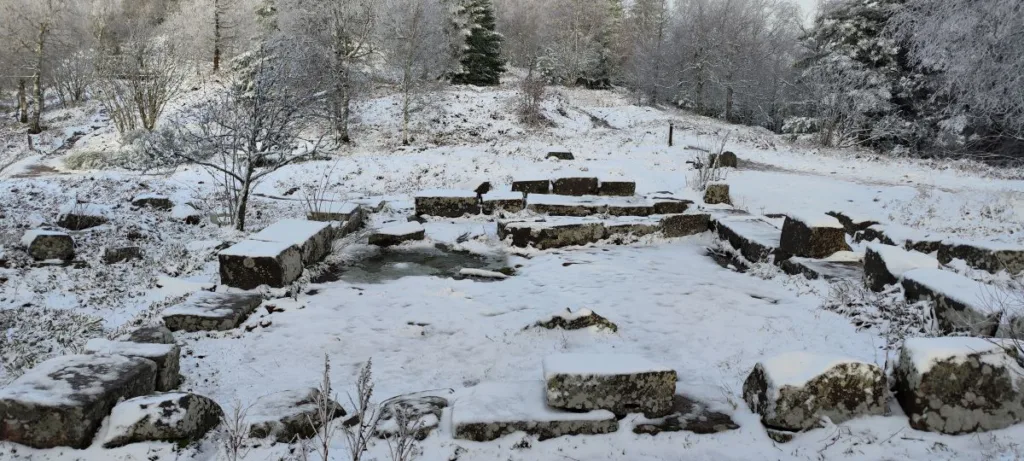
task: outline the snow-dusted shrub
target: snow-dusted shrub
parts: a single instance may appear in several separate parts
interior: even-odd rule
[[[0,385],[6,384],[38,363],[55,356],[79,352],[87,340],[103,335],[102,318],[78,314],[69,309],[54,309],[33,307],[0,310]]]
[[[75,152],[65,157],[63,161],[65,167],[72,170],[84,170],[99,169],[109,165],[109,160],[106,153],[99,151],[87,150]]]
[[[812,117],[789,117],[784,122],[781,131],[787,134],[808,134],[818,132],[821,128],[821,122],[819,119]]]
[[[687,182],[690,187],[699,192],[703,192],[707,187],[709,183],[726,180],[726,171],[721,166],[722,155],[725,150],[726,144],[731,134],[729,133],[717,140],[712,142],[703,141],[698,143],[698,149],[704,153],[698,155],[693,162],[695,169],[690,178]]]
[[[935,331],[935,320],[928,303],[908,303],[904,298],[901,287],[897,285],[887,291],[876,293],[867,288],[865,284],[858,280],[837,280],[830,283],[829,292],[823,304],[824,309],[849,316],[858,328],[876,328],[886,333],[888,343],[888,347],[892,348],[901,343],[904,338],[929,335]]]

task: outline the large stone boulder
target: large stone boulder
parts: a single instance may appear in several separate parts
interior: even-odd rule
[[[100,338],[96,338],[87,342],[84,348],[84,353],[99,355],[119,355],[129,357],[136,357],[148,359],[157,364],[156,390],[162,392],[171,391],[178,386],[180,379],[180,348],[174,344],[135,343],[119,341],[112,341]]]
[[[390,438],[398,436],[404,431],[413,430],[412,436],[418,440],[423,440],[439,427],[443,412],[449,405],[448,397],[427,392],[399,396],[386,400],[381,407],[376,434],[379,438]]]
[[[777,254],[781,238],[781,231],[768,222],[749,216],[732,216],[716,219],[712,217],[712,222],[720,238],[729,242],[732,247],[740,251],[743,257],[752,262],[761,262]]]
[[[313,210],[307,213],[307,219],[314,221],[335,222],[347,222],[353,220],[362,220],[362,207],[359,203],[339,200],[325,200],[321,203],[313,205]]]
[[[385,227],[377,230],[368,237],[368,244],[384,247],[394,246],[409,241],[425,240],[425,229],[419,222],[409,222]]]
[[[928,255],[912,251],[903,250],[899,247],[877,243],[867,244],[864,261],[864,278],[866,286],[873,291],[880,292],[884,290],[886,286],[897,284],[904,274],[911,270],[923,268],[939,269],[939,261]]]
[[[600,181],[598,194],[604,196],[633,196],[636,192],[636,183],[633,181]]]
[[[656,435],[663,432],[676,432],[685,431],[700,434],[713,434],[738,429],[739,427],[728,414],[711,410],[705,405],[682,395],[675,395],[671,412],[664,417],[651,420],[645,420],[634,426],[633,432],[637,434],[645,434]]]
[[[21,242],[33,259],[40,260],[63,260],[67,261],[73,259],[75,255],[75,246],[74,241],[69,234],[62,232],[37,229],[28,231],[23,236]]]
[[[960,434],[1001,429],[1024,421],[1024,370],[1019,349],[1011,342],[1001,342],[981,338],[959,337],[913,338],[905,341],[894,372],[896,396],[912,427],[919,430],[939,432],[947,434]]]
[[[595,177],[572,177],[568,178],[560,178],[552,181],[552,190],[554,194],[561,195],[577,196],[592,195],[597,195],[599,191],[599,179]]]
[[[785,254],[818,259],[825,258],[837,252],[852,250],[846,241],[846,235],[842,224],[835,218],[822,214],[823,215],[805,217],[797,215],[791,215],[786,218],[782,230],[780,244],[780,251]]]
[[[109,221],[111,207],[97,204],[75,202],[64,205],[61,209],[56,223],[59,227],[75,231],[85,230],[105,224]]]
[[[139,208],[150,208],[163,211],[169,211],[173,209],[175,205],[173,201],[168,197],[163,195],[146,193],[138,195],[132,199],[132,205]]]
[[[614,333],[618,331],[618,326],[606,318],[596,313],[589,309],[584,308],[576,311],[569,309],[555,314],[547,319],[539,321],[533,326],[548,329],[579,330],[579,329],[592,328],[596,330],[606,330]]]
[[[103,447],[114,448],[133,443],[160,441],[176,443],[180,446],[201,440],[208,432],[219,425],[224,414],[220,406],[210,398],[190,393],[169,393],[133,398],[117,404],[111,412],[107,430],[103,438]]]
[[[712,166],[716,165],[721,168],[738,168],[738,158],[736,154],[730,151],[724,151],[720,156],[717,154],[709,154],[709,162]]]
[[[216,293],[201,291],[193,294],[184,302],[166,309],[162,314],[163,321],[167,328],[173,331],[215,331],[233,329],[240,325],[262,303],[263,299],[259,294],[251,293]]]
[[[51,359],[36,366],[0,390],[0,439],[37,448],[49,448],[61,446],[84,448],[89,446],[97,430],[112,408],[121,400],[151,393],[155,390],[157,366],[148,359],[118,356],[68,355]]]
[[[460,191],[438,190],[421,192],[415,196],[416,215],[423,215],[454,218],[461,217],[465,215],[476,215],[480,213],[480,207],[476,191]]]
[[[326,422],[346,415],[345,410],[329,396],[323,396],[319,389],[310,388],[306,389],[280,392],[263,397],[249,408],[246,416],[250,424],[250,438],[265,438],[270,437],[281,443],[291,443],[299,439],[307,439],[313,437]],[[321,417],[320,404],[327,410],[328,420],[326,421]]]
[[[651,417],[665,416],[671,410],[677,377],[675,371],[638,356],[599,354],[559,354],[546,357],[543,364],[548,406],[555,408],[575,411],[608,410],[621,417],[631,413],[643,413]]]
[[[540,180],[526,180],[514,181],[511,186],[511,190],[514,192],[521,192],[527,194],[547,194],[551,193],[551,181],[547,179]]]
[[[1019,274],[1024,272],[1024,247],[1014,244],[990,242],[945,242],[939,247],[938,258],[943,264],[947,264],[956,259],[962,260],[972,267],[994,273],[1004,270],[1011,274]]]
[[[128,334],[126,341],[135,343],[154,344],[175,344],[175,340],[172,331],[163,325],[141,326]]]
[[[329,222],[295,219],[286,219],[277,222],[249,237],[251,240],[289,244],[298,247],[302,255],[302,264],[307,265],[315,264],[327,256],[332,251],[332,244],[335,234],[335,230]]]
[[[706,204],[710,205],[727,204],[731,205],[730,188],[728,184],[724,183],[708,183],[705,189],[703,199]]]
[[[934,312],[941,330],[947,333],[964,332],[980,336],[995,336],[1004,320],[1002,307],[996,302],[997,289],[989,285],[976,281],[955,273],[938,269],[914,269],[904,273],[902,283],[906,299],[912,302],[929,299],[934,305]],[[1008,323],[1013,319],[1005,319]]]
[[[626,216],[604,221],[605,233],[605,237],[617,243],[625,242],[628,236],[637,237],[654,234],[662,230],[660,226],[660,222],[657,218]]]
[[[452,425],[455,438],[481,442],[492,441],[506,435],[521,431],[544,440],[568,435],[603,434],[618,431],[618,420],[612,412],[604,410],[581,412],[562,411],[545,405],[545,385],[540,380],[503,383],[480,383],[455,400],[455,405],[452,411]]]
[[[682,214],[666,216],[660,222],[660,226],[663,236],[667,238],[674,238],[695,235],[708,231],[710,226],[710,214]]]
[[[743,396],[750,409],[761,416],[761,420],[766,427],[790,431],[800,431],[816,427],[823,417],[828,417],[833,423],[838,424],[860,416],[885,414],[887,392],[885,375],[882,369],[877,365],[856,360],[804,352],[794,352],[780,355],[758,363],[743,385]]]
[[[263,285],[275,288],[287,287],[301,276],[304,267],[302,251],[294,244],[287,242],[271,242],[255,240],[244,240],[220,252],[219,259],[221,282],[228,286],[245,290],[251,290]]]
[[[507,213],[518,213],[525,209],[526,205],[525,196],[524,192],[506,192],[492,191],[482,195],[481,200],[483,214],[492,215],[499,211],[503,211]]]
[[[143,259],[143,253],[141,248],[136,246],[126,246],[128,247],[105,248],[103,256],[103,262],[107,264],[115,264],[133,260],[139,260]]]

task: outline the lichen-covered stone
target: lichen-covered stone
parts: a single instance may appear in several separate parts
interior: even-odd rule
[[[662,418],[643,422],[634,426],[633,433],[655,435],[664,432],[676,432],[685,431],[700,434],[712,434],[734,430],[740,428],[729,415],[709,410],[705,405],[681,395],[674,395],[671,413]]]
[[[570,246],[584,245],[599,241],[606,236],[606,230],[602,221],[594,222],[569,222],[565,223],[553,222],[517,222],[499,223],[499,237],[503,240],[510,237],[513,245],[519,247],[527,247],[531,245],[538,249],[560,248]]]
[[[162,325],[157,325],[153,326],[146,326],[135,329],[129,334],[126,340],[130,342],[149,344],[175,344],[175,340],[173,334],[170,329]]]
[[[368,244],[383,247],[395,246],[408,241],[413,241],[424,240],[426,236],[426,232],[422,225],[417,222],[408,222],[408,223],[385,227],[377,230],[368,237]]]
[[[710,214],[680,214],[667,216],[661,220],[660,226],[663,236],[670,238],[682,237],[699,234],[708,231],[710,226]]]
[[[641,219],[631,220],[626,219],[619,221],[609,221],[604,224],[606,231],[606,238],[613,239],[619,239],[620,242],[623,237],[628,236],[639,237],[654,234],[660,231],[661,227],[657,221]]]
[[[641,216],[639,217],[649,216],[655,214],[653,203],[617,203],[613,202],[608,204],[605,211],[609,216]]]
[[[210,398],[190,393],[168,393],[130,399],[118,404],[111,413],[109,427],[103,439],[103,446],[108,449],[135,443],[157,441],[173,442],[182,445],[201,440],[208,432],[219,425],[224,414],[220,406]]]
[[[127,357],[137,357],[151,360],[157,365],[156,390],[162,392],[171,391],[178,386],[180,379],[180,348],[174,344],[135,343],[120,341],[111,341],[100,338],[89,340],[83,349],[85,353],[99,355],[119,355]]]
[[[483,214],[492,215],[499,211],[503,211],[509,213],[518,213],[526,208],[526,202],[524,193],[520,192],[505,193],[492,193],[484,194],[481,200]]]
[[[560,178],[552,181],[552,193],[559,195],[579,196],[592,195],[597,195],[599,191],[599,179],[594,177],[572,177],[570,178]]]
[[[1002,309],[993,302],[994,288],[955,273],[932,268],[934,269],[914,269],[904,273],[901,281],[906,299],[912,302],[924,300],[931,301],[939,328],[945,333],[964,332],[980,336],[995,336],[999,330],[1000,324],[1004,321]]]
[[[233,329],[239,325],[262,303],[263,299],[259,294],[251,293],[214,293],[202,291],[194,294],[184,302],[166,309],[162,314],[163,321],[167,328],[173,331],[215,331]]]
[[[297,219],[283,219],[265,228],[261,231],[249,237],[251,240],[282,243],[295,245],[300,250],[303,265],[315,264],[325,258],[332,250],[332,243],[336,235],[336,229],[328,222]]]
[[[40,364],[0,390],[0,439],[37,448],[49,448],[63,446],[78,448],[88,447],[101,423],[120,400],[148,394],[154,391],[156,380],[156,365],[151,360],[118,356],[69,355],[54,358]]]
[[[940,246],[938,250],[938,260],[944,264],[948,264],[954,259],[964,260],[969,266],[993,273],[997,273],[1004,270],[1011,274],[1018,274],[1024,272],[1024,247],[1016,248],[1010,248],[1005,246],[994,248],[988,248],[984,246],[967,243],[949,243]]]
[[[400,425],[405,425],[405,430],[415,430],[411,435],[418,440],[423,440],[439,427],[443,411],[449,406],[449,401],[446,397],[429,393],[417,393],[392,398],[383,402],[376,432],[376,436],[382,438],[389,438],[397,436],[403,431]]]
[[[130,246],[129,247],[107,248],[104,249],[103,260],[105,264],[114,264],[132,260],[138,260],[143,258],[143,254],[140,247]]]
[[[876,365],[849,359],[828,357],[810,353],[800,352],[781,355],[758,363],[746,380],[743,387],[743,396],[750,409],[761,416],[763,424],[769,428],[793,431],[800,431],[815,427],[823,416],[828,417],[836,424],[861,416],[884,414],[887,394],[884,371]]]
[[[548,405],[555,408],[577,411],[608,410],[619,416],[637,412],[653,417],[662,417],[671,411],[677,376],[675,371],[649,361],[640,356],[600,354],[559,354],[546,357],[543,364]]]
[[[135,197],[132,201],[133,206],[141,208],[150,208],[165,211],[169,211],[174,208],[174,202],[169,197],[165,196],[149,194],[146,194]]]
[[[732,204],[730,196],[730,189],[728,184],[720,183],[711,183],[706,186],[704,194],[704,202],[709,205],[726,204]]]
[[[636,192],[636,183],[633,181],[601,181],[599,187],[599,195],[606,196],[633,196]]]
[[[511,190],[514,192],[522,192],[528,194],[551,194],[551,180],[524,180],[522,181],[514,181],[511,186]]]
[[[546,320],[539,321],[533,326],[548,329],[576,330],[593,327],[597,329],[602,329],[614,332],[618,332],[618,326],[606,318],[588,309],[582,309],[575,312],[567,308],[566,311],[556,314]]]
[[[718,154],[709,154],[709,161],[711,165],[715,165],[717,162],[717,166],[723,168],[738,168],[738,159],[735,153],[728,151],[724,151],[719,158]]]
[[[454,218],[461,217],[465,215],[476,215],[480,213],[480,207],[478,198],[475,193],[471,192],[466,194],[457,194],[430,196],[420,195],[415,197],[416,215],[423,215]]]
[[[262,285],[278,288],[286,287],[301,276],[303,269],[302,251],[296,245],[280,242],[269,242],[253,240],[244,240],[222,251],[218,254],[221,280],[225,285],[246,290],[254,289]]]
[[[798,257],[793,257],[779,262],[779,267],[786,273],[790,275],[802,275],[810,280],[824,279],[829,280],[837,279],[855,281],[859,281],[864,277],[863,263],[859,261],[832,261]]]
[[[864,277],[865,285],[874,292],[882,292],[887,286],[897,284],[905,272],[919,268],[928,268],[935,269],[939,267],[939,263],[936,259],[922,253],[910,252],[894,246],[873,243],[866,246],[864,261]]]
[[[821,259],[840,251],[850,251],[850,247],[846,242],[846,233],[838,223],[837,227],[821,226],[812,226],[800,220],[786,217],[782,230],[780,244],[780,251],[788,255],[792,255],[811,258]]]
[[[980,338],[951,337],[947,338],[914,338],[906,340],[894,372],[896,396],[912,427],[919,430],[955,434],[961,434],[1001,429],[1024,421],[1024,369],[1019,352],[1012,343],[997,343],[992,340]]]
[[[55,260],[57,259],[67,261],[73,259],[75,255],[75,247],[73,238],[69,234],[62,232],[43,230],[33,230],[25,233],[22,239],[23,244],[32,258],[38,260]]]
[[[654,202],[654,210],[655,214],[680,214],[685,213],[693,202],[692,201],[672,198],[655,197],[651,200]]]
[[[96,215],[91,215],[84,212],[76,212],[72,211],[60,215],[56,223],[58,227],[74,231],[85,230],[105,224],[110,221],[106,216]]]
[[[607,206],[603,203],[594,201],[582,200],[575,202],[571,202],[551,201],[556,203],[550,203],[546,200],[540,200],[536,201],[528,201],[527,208],[535,213],[553,216],[583,217],[601,214],[607,211]]]
[[[317,402],[323,403],[329,410],[329,420],[344,416],[346,412],[337,402],[322,394],[319,389],[308,389],[280,392],[263,397],[249,408],[246,416],[250,424],[250,438],[264,438],[271,437],[282,443],[291,443],[299,439],[307,439],[313,437],[326,422],[321,418]]]

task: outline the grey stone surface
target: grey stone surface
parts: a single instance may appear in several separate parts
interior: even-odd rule
[[[618,332],[618,327],[616,324],[604,317],[588,309],[584,309],[574,312],[567,308],[566,311],[552,316],[548,319],[540,321],[533,325],[535,327],[550,329],[577,330],[594,327],[612,332]]]
[[[454,218],[461,217],[465,215],[476,215],[480,213],[480,207],[479,200],[475,194],[464,196],[415,196],[415,207],[417,215],[423,215]]]
[[[663,235],[668,238],[672,238],[683,237],[703,233],[709,230],[710,224],[710,214],[695,213],[693,214],[680,214],[663,217],[660,223],[661,230]]]
[[[605,237],[606,230],[602,221],[561,222],[557,221],[549,222],[534,222],[515,222],[499,223],[498,232],[499,237],[503,240],[510,237],[513,245],[519,247],[526,247],[531,245],[539,249],[559,248],[569,246],[584,245],[599,241]]]
[[[735,217],[713,220],[714,226],[718,233],[719,237],[729,242],[733,248],[739,250],[741,255],[749,261],[754,262],[764,261],[777,254],[781,235],[781,231],[765,221],[750,217],[739,216]]]
[[[786,217],[782,230],[780,244],[780,251],[788,255],[819,259],[827,257],[839,251],[850,251],[850,247],[846,242],[846,235],[842,227],[813,227],[799,220]]]
[[[67,261],[73,259],[75,255],[75,246],[73,238],[69,234],[61,232],[36,230],[27,232],[23,240],[27,247],[27,251],[32,258],[38,260],[45,260],[58,259]]]
[[[71,211],[60,215],[56,223],[59,227],[74,231],[80,231],[100,226],[109,222],[108,218],[104,216],[87,214],[86,212]]]
[[[286,287],[301,276],[304,267],[302,253],[298,246],[277,242],[267,242],[252,240],[245,240],[224,250],[218,255],[220,271],[221,283],[231,287],[249,290],[265,285],[275,288]]]
[[[598,178],[592,177],[572,177],[568,178],[560,178],[552,181],[552,193],[559,195],[579,196],[592,195],[597,195],[599,191],[599,182]]]
[[[0,391],[0,439],[37,448],[49,448],[63,446],[82,448],[88,447],[101,423],[120,400],[154,392],[156,380],[156,365],[151,360],[118,356],[69,355],[54,358],[37,365]]]
[[[729,415],[709,410],[706,405],[681,395],[674,395],[671,413],[662,418],[642,422],[634,426],[633,433],[655,435],[664,432],[676,432],[685,431],[700,434],[712,434],[734,430],[740,428]]]
[[[103,446],[108,449],[135,443],[157,441],[172,442],[183,445],[201,440],[207,433],[219,425],[223,416],[223,409],[212,399],[200,395],[188,393],[168,393],[134,398],[117,404],[111,413],[109,427],[103,439]]]
[[[726,168],[738,168],[738,159],[735,153],[730,151],[726,151],[722,153],[720,160],[717,154],[709,154],[709,161],[713,165],[717,162],[719,167]]]
[[[586,412],[573,412],[557,410],[545,405],[544,383],[539,380],[507,383],[483,383],[469,389],[467,394],[454,400],[452,412],[452,425],[455,438],[481,442],[491,441],[506,435],[521,431],[543,440],[570,435],[603,434],[618,431],[618,421],[613,413],[601,410]]]
[[[814,280],[820,279],[831,280],[839,279],[843,280],[860,281],[864,276],[864,264],[859,261],[831,261],[798,257],[794,257],[780,262],[780,268],[789,275],[804,275],[807,279]]]
[[[270,437],[281,443],[291,443],[299,439],[307,439],[313,437],[326,421],[321,418],[318,409],[318,403],[324,398],[319,389],[310,388],[275,393],[262,398],[252,406],[247,414],[250,425],[250,438],[265,438]],[[347,415],[341,405],[327,396],[324,402],[330,410],[330,420]]]
[[[174,203],[170,198],[166,196],[148,194],[146,195],[140,195],[132,200],[132,205],[141,208],[150,208],[165,211],[173,210]]]
[[[546,156],[547,159],[553,158],[559,160],[574,160],[574,156],[571,152],[565,151],[551,151]]]
[[[673,198],[661,197],[656,196],[651,199],[654,203],[654,210],[655,214],[681,214],[686,212],[693,203],[692,201]]]
[[[630,235],[637,237],[658,233],[661,229],[659,222],[648,219],[639,219],[633,220],[625,219],[623,220],[614,220],[605,222],[605,237],[613,240],[617,239],[621,240],[622,237]]]
[[[594,200],[565,201],[565,202],[551,203],[547,200],[532,201],[527,198],[527,208],[537,214],[545,214],[551,216],[559,216],[582,217],[606,213],[607,207],[604,203]]]
[[[1004,246],[993,248],[987,248],[981,244],[959,243],[948,243],[940,246],[938,252],[938,260],[946,265],[955,259],[963,260],[971,267],[995,273],[1005,270],[1011,274],[1018,274],[1024,271],[1024,247],[1018,248],[1011,248]]]
[[[901,281],[906,299],[912,302],[924,300],[933,302],[934,312],[940,329],[945,333],[964,332],[980,336],[995,336],[1003,319],[1001,311],[992,302],[996,292],[994,288],[955,273],[934,269],[915,269],[905,273]]]
[[[897,284],[905,271],[917,268],[928,268],[935,269],[940,266],[937,260],[921,253],[913,253],[894,246],[871,243],[866,246],[864,264],[864,281],[866,286],[873,291],[880,292],[884,290],[886,286]]]
[[[728,184],[718,183],[707,184],[704,194],[704,202],[709,205],[726,204],[732,204],[730,196],[730,189]]]
[[[397,437],[402,431],[403,424],[406,431],[413,430],[412,436],[418,440],[424,440],[435,430],[439,427],[443,412],[449,405],[449,399],[452,392],[436,393],[427,392],[399,396],[389,399],[382,403],[380,416],[375,436],[382,438]]]
[[[844,226],[844,231],[849,235],[854,235],[860,232],[862,232],[879,223],[877,220],[854,218],[843,212],[837,211],[833,211],[825,214],[836,218]]]
[[[527,194],[551,194],[551,180],[524,180],[522,181],[514,181],[511,186],[511,190],[515,192],[523,192]]]
[[[264,301],[259,294],[249,293],[214,293],[202,291],[195,293],[183,303],[166,309],[162,314],[163,321],[167,328],[173,331],[213,331],[233,329],[240,325]]]
[[[633,196],[636,192],[636,183],[633,181],[601,181],[599,187],[599,195],[606,196]]]
[[[955,434],[961,434],[1001,429],[1024,421],[1024,369],[1018,352],[1012,354],[990,340],[979,338],[915,338],[906,340],[894,372],[896,396],[912,427],[919,430]]]
[[[178,386],[180,379],[180,348],[174,344],[135,343],[120,341],[111,341],[104,339],[99,338],[88,341],[84,349],[85,353],[97,355],[116,355],[149,359],[157,365],[156,390],[163,392],[174,390]]]
[[[751,411],[760,415],[764,425],[769,428],[793,431],[799,431],[816,427],[823,416],[829,417],[833,423],[838,424],[860,416],[885,414],[887,393],[885,374],[877,365],[849,360],[835,360],[809,353],[797,353],[780,356],[765,362],[759,362],[744,383],[743,390],[744,399]],[[787,373],[809,378],[798,383],[790,382]]]
[[[329,222],[295,219],[285,219],[277,222],[249,237],[251,240],[292,244],[298,247],[302,256],[302,263],[307,266],[318,262],[325,258],[332,250],[332,245],[337,231]]]
[[[424,227],[411,225],[412,226],[404,226],[392,227],[381,229],[369,235],[368,240],[368,244],[383,247],[395,246],[408,241],[415,241],[424,240],[426,235]]]
[[[621,203],[611,202],[606,208],[606,213],[611,216],[649,216],[655,214],[655,211],[653,202],[648,203],[644,202],[628,203]]]
[[[105,264],[114,264],[134,260],[139,260],[143,258],[143,253],[140,247],[134,246],[127,246],[129,247],[107,248],[104,249],[103,260]]]
[[[516,213],[520,212],[526,208],[526,201],[522,198],[499,198],[489,199],[486,196],[482,201],[482,210],[484,214],[492,215],[499,211],[504,211],[508,213]]]
[[[675,371],[653,363],[641,357],[628,355],[590,354],[559,354],[546,357],[544,361],[544,372],[548,405],[554,408],[576,411],[608,410],[619,416],[639,412],[652,417],[661,417],[671,412],[677,376]]]
[[[175,344],[175,340],[172,332],[166,327],[162,325],[156,325],[154,326],[146,326],[140,327],[132,331],[128,336],[126,340],[129,342],[152,344]]]

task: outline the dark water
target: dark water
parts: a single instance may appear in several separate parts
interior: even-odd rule
[[[480,269],[506,273],[510,270],[507,255],[482,255],[473,253],[454,251],[444,246],[440,245],[432,248],[384,249],[367,255],[363,258],[332,266],[328,271],[313,279],[314,284],[341,280],[351,283],[380,283],[405,277],[430,276],[458,279],[467,278],[459,273],[462,268]],[[477,279],[481,281],[497,281],[497,279]]]

